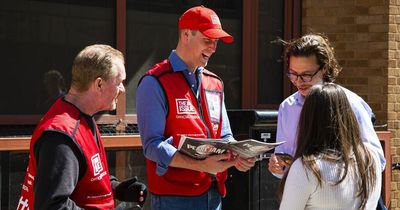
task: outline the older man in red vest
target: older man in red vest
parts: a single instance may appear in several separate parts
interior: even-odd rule
[[[116,109],[117,97],[126,90],[122,83],[126,77],[124,62],[124,58],[121,52],[107,45],[91,45],[82,50],[76,57],[72,67],[72,82],[71,87],[67,94],[56,101],[42,119],[34,132],[30,144],[29,163],[22,189],[17,210],[40,209],[114,209],[114,197],[123,201],[144,201],[146,190],[143,184],[136,182],[136,177],[119,183],[114,177],[111,182],[105,152],[98,129],[92,115],[104,110],[112,110]]]

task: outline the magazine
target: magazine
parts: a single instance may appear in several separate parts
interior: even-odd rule
[[[221,154],[225,153],[226,151],[230,150],[242,157],[247,158],[255,157],[273,149],[277,146],[283,144],[285,141],[274,143],[269,143],[263,142],[253,139],[249,139],[238,141],[229,141],[226,139],[212,139],[196,138],[184,136],[181,136],[180,142],[178,148],[179,151],[183,153],[196,159],[204,159],[210,155]]]

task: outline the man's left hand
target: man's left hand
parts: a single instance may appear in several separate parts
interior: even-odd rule
[[[235,167],[240,171],[245,172],[247,171],[254,166],[256,161],[256,157],[250,158],[243,158],[239,156],[237,156],[236,159]]]

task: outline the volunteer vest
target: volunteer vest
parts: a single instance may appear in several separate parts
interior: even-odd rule
[[[33,133],[30,145],[30,155],[27,172],[24,180],[17,210],[32,210],[34,209],[34,181],[36,173],[36,160],[34,152],[34,146],[36,142],[45,131],[52,131],[64,133],[70,137],[79,147],[85,157],[87,165],[87,169],[84,175],[78,182],[73,193],[70,197],[79,207],[86,209],[114,209],[114,201],[109,176],[108,168],[105,151],[100,138],[100,134],[96,126],[96,134],[99,139],[98,143],[85,119],[80,111],[76,107],[60,98],[55,103],[45,115]]]
[[[166,124],[164,134],[165,138],[173,136],[173,146],[178,147],[181,135],[183,135],[200,138],[221,138],[221,132],[222,113],[223,91],[223,84],[220,78],[214,74],[206,70],[203,71],[200,88],[199,103],[187,82],[182,72],[173,72],[171,65],[167,59],[162,62],[157,64],[146,73],[146,75],[152,75],[158,80],[166,96],[168,107],[168,113],[166,119]],[[168,167],[167,172],[162,176],[156,175],[156,163],[147,158],[148,184],[149,191],[158,195],[169,195],[198,196],[205,192],[210,188],[212,181],[210,174],[202,172],[186,169],[172,167]],[[225,183],[227,176],[227,171],[216,174],[219,193],[224,197],[226,193]]]

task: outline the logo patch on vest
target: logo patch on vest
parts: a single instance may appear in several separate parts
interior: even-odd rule
[[[194,114],[196,113],[195,108],[189,100],[189,99],[184,98],[182,99],[176,99],[177,114]]]
[[[29,210],[29,208],[28,199],[24,199],[23,197],[20,197],[19,202],[17,208],[17,210]]]
[[[210,118],[212,123],[219,123],[221,115],[222,101],[222,94],[221,92],[211,91],[205,90],[205,94],[207,102]]]
[[[100,174],[103,170],[103,168],[99,154],[100,153],[97,153],[91,157],[91,160],[94,172],[94,176],[96,176]]]

